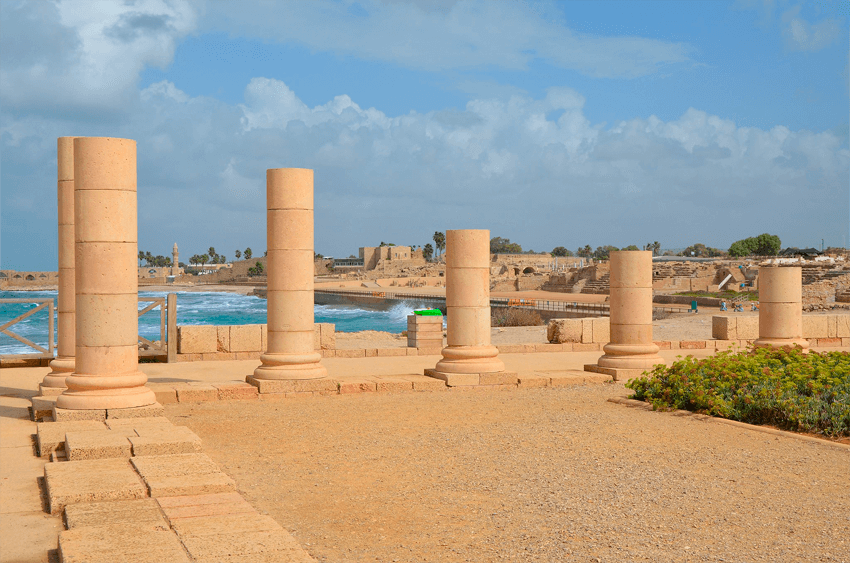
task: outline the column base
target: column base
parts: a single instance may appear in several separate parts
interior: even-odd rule
[[[443,357],[435,366],[434,371],[446,374],[476,374],[501,372],[505,370],[504,364],[498,357],[498,349],[494,346],[449,346],[443,349],[441,353]]]
[[[65,410],[91,410],[124,409],[139,407],[146,407],[157,403],[155,394],[152,390],[144,386],[127,388],[83,390],[65,390],[57,398],[57,408]]]
[[[320,362],[321,354],[313,352],[307,354],[281,354],[267,353],[260,356],[262,364],[253,372],[253,378],[259,380],[295,380],[318,379],[327,377],[327,369]]]
[[[65,379],[75,371],[75,357],[60,357],[53,358],[48,365],[53,370],[46,375],[40,385],[40,389],[43,395],[58,395],[67,388]]]
[[[160,404],[155,402],[151,404],[138,407],[118,408],[92,409],[67,409],[54,406],[53,411],[53,421],[58,422],[88,420],[92,420],[103,421],[109,419],[144,418],[164,416],[164,407]]]
[[[756,347],[771,347],[780,348],[786,346],[803,348],[802,349],[803,354],[808,353],[809,349],[809,344],[808,340],[800,338],[759,338],[752,343]]]
[[[425,369],[423,375],[445,381],[448,387],[488,385],[517,385],[518,378],[516,372],[501,371],[497,372],[469,373],[448,373],[439,371],[435,369]]]
[[[46,386],[42,382],[39,386],[39,392],[41,396],[57,397],[68,388],[66,387],[60,387]]]

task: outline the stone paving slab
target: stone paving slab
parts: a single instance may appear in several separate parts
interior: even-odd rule
[[[32,410],[32,418],[37,421],[42,420],[46,417],[52,417],[54,408],[58,395],[42,395],[40,396],[36,396],[31,398]]]
[[[143,498],[141,499],[83,503],[72,504],[65,507],[64,515],[66,527],[72,529],[83,527],[98,527],[108,525],[139,525],[143,524],[155,530],[168,530],[169,526],[156,500],[151,498]]]
[[[39,454],[42,458],[49,456],[51,452],[64,448],[66,433],[70,431],[78,432],[89,431],[101,431],[107,428],[102,421],[84,420],[82,421],[60,422],[43,422],[37,424],[37,439]]]
[[[103,430],[78,432],[70,431],[66,432],[65,447],[66,454],[69,461],[90,460],[112,458],[131,458],[131,445],[127,437],[119,433],[106,429]]]
[[[187,427],[175,426],[169,429],[155,428],[140,428],[136,430],[138,436],[128,438],[132,446],[133,456],[163,455],[201,452],[201,439]]]
[[[174,519],[171,523],[173,529],[181,538],[190,537],[200,537],[204,536],[262,531],[282,530],[281,526],[271,517],[257,513],[242,513],[236,514],[190,517]]]
[[[54,405],[52,419],[57,422],[82,421],[105,421],[107,417],[107,411],[104,409],[63,409],[59,408]]]
[[[236,381],[225,383],[212,385],[218,390],[219,400],[244,400],[257,399],[258,392],[258,388],[245,382]]]
[[[147,496],[147,489],[127,459],[104,459],[51,463],[45,464],[44,473],[51,514],[58,514],[67,505],[82,502],[86,502],[143,498]]]
[[[225,561],[263,561],[262,557],[267,557],[266,561],[271,561],[293,563],[311,563],[315,560],[306,552],[290,534],[282,530],[274,531],[259,531],[210,535],[198,537],[184,537],[182,540],[194,561],[220,562]]]
[[[187,563],[191,561],[184,550],[181,542],[173,531],[153,530],[138,526],[128,526],[126,523],[92,527],[84,527],[62,531],[59,536],[59,551],[63,563]]]
[[[185,454],[135,457],[130,460],[139,473],[147,486],[150,496],[156,497],[165,496],[179,496],[212,493],[229,492],[235,490],[235,483],[231,478],[219,470],[218,466],[205,454]]]
[[[164,416],[164,407],[158,403],[153,403],[155,404],[137,407],[114,409],[107,409],[107,418],[115,419],[138,418],[160,417]]]
[[[106,426],[112,430],[131,430],[135,435],[135,431],[140,428],[173,428],[174,424],[167,418],[163,416],[158,416],[154,417],[131,418],[117,419],[107,419]]]

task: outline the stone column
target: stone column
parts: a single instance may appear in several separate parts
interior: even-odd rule
[[[489,280],[489,230],[446,230],[446,269],[447,345],[441,352],[443,357],[432,370],[425,370],[427,375],[445,380],[449,386],[511,383],[500,378],[493,379],[489,374],[503,373],[506,367],[498,357],[498,349],[491,345],[491,322]],[[509,374],[516,383],[515,374]]]
[[[61,411],[88,410],[99,411],[156,405],[155,394],[145,386],[147,378],[138,368],[137,204],[136,195],[136,141],[125,139],[92,137],[74,139],[75,218],[76,370],[66,378],[67,389],[57,399],[55,412],[58,420],[67,418]]]
[[[51,372],[45,376],[40,386],[41,396],[52,396],[60,394],[66,387],[65,377],[74,371],[75,337],[75,291],[74,210],[74,168],[73,149],[74,137],[60,137],[57,141],[58,189],[58,325],[57,357],[50,362]]]
[[[809,346],[808,341],[802,337],[802,268],[796,266],[790,267],[769,266],[759,268],[759,338],[754,342],[754,346],[800,346],[806,352]]]
[[[254,372],[253,378],[249,377],[249,382],[258,386],[261,392],[278,392],[287,387],[265,382],[273,382],[324,378],[328,374],[321,362],[321,354],[314,350],[314,279],[313,170],[295,168],[267,169],[267,295],[268,317],[267,350],[261,356],[261,365]]]
[[[603,347],[605,354],[593,365],[586,365],[585,370],[611,375],[616,380],[629,379],[639,376],[642,372],[665,362],[658,354],[659,348],[652,340],[652,251],[616,251],[610,253],[610,342]]]
[[[172,254],[172,263],[171,276],[179,276],[179,255],[177,243],[175,242],[173,247]]]

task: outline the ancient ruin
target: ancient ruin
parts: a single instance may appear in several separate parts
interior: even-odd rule
[[[802,269],[798,267],[774,267],[760,267],[760,302],[758,339],[753,343],[757,346],[770,346],[779,347],[788,345],[801,347],[804,351],[808,350],[809,342],[803,338],[802,317]]]
[[[75,371],[66,377],[67,389],[57,398],[54,419],[59,420],[80,417],[67,411],[89,410],[93,418],[104,418],[105,410],[150,406],[156,403],[155,395],[145,384],[148,377],[138,369],[138,322],[136,262],[137,258],[136,159],[136,142],[126,138],[74,138],[74,184],[75,240],[76,361]]]
[[[261,357],[262,364],[247,381],[257,385],[262,393],[274,386],[262,382],[285,380],[298,380],[324,378],[328,373],[321,363],[321,354],[314,351],[314,315],[313,274],[314,270],[313,229],[313,170],[293,168],[267,169],[268,321],[267,350]]]
[[[74,162],[73,155],[74,137],[60,137],[57,141],[57,157],[58,179],[57,191],[58,213],[58,271],[59,277],[57,317],[58,330],[57,357],[50,362],[51,372],[45,376],[39,388],[42,396],[58,395],[66,388],[65,377],[74,371],[75,339],[75,292],[74,177]]]
[[[605,354],[593,365],[584,366],[586,370],[612,375],[615,380],[630,379],[657,364],[663,364],[664,360],[658,354],[659,348],[652,340],[652,255],[650,251],[617,251],[610,254],[610,342],[603,347]]]

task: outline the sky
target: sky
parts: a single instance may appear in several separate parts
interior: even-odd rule
[[[212,247],[228,258],[250,246],[256,255],[265,249],[265,170],[299,166],[315,170],[315,251],[344,258],[379,242],[425,246],[437,230],[477,228],[536,250],[660,242],[662,248],[682,248],[697,243],[725,249],[735,240],[767,232],[779,236],[786,247],[850,245],[850,72],[850,1],[576,1],[406,0],[364,1],[3,0],[0,4],[0,269],[55,270],[57,265],[56,138],[62,136],[123,137],[138,141],[138,248],[166,256],[177,241],[183,261]]]

